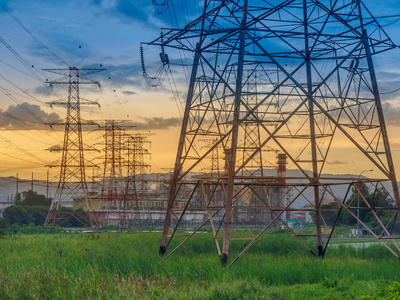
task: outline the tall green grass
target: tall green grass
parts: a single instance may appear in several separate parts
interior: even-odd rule
[[[208,234],[198,234],[169,258],[158,257],[159,233],[102,233],[93,235],[87,234],[67,234],[17,235],[0,239],[0,299],[154,299],[297,299],[301,298],[306,299],[351,299],[374,293],[379,289],[395,281],[400,281],[399,261],[386,250],[379,246],[371,246],[360,250],[344,247],[330,249],[325,259],[321,260],[310,255],[298,241],[286,234],[268,234],[257,243],[236,263],[229,268],[221,267],[212,236]],[[232,243],[231,253],[238,253],[246,243]]]

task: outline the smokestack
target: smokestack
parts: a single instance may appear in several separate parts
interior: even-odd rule
[[[281,183],[285,184],[286,182],[286,158],[287,160],[286,154],[282,153],[280,154],[278,154],[278,166],[277,175],[279,178],[279,183]]]

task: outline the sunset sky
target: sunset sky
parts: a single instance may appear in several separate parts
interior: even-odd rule
[[[87,87],[82,86],[82,98],[98,101],[101,107],[82,107],[83,118],[87,120],[104,120],[108,119],[125,120],[131,125],[138,126],[129,132],[154,133],[149,138],[152,143],[150,151],[152,155],[150,162],[153,172],[163,172],[173,167],[181,122],[182,103],[187,89],[186,81],[187,75],[182,72],[179,66],[172,66],[173,77],[168,78],[161,87],[151,88],[142,77],[139,50],[140,42],[151,41],[159,36],[161,27],[170,27],[184,24],[198,16],[202,1],[193,0],[174,0],[172,9],[163,14],[157,14],[150,0],[90,0],[82,1],[18,0],[6,1],[0,0],[1,51],[0,62],[0,140],[0,176],[15,176],[17,171],[21,177],[29,178],[33,170],[36,179],[45,179],[47,169],[44,165],[56,164],[61,156],[60,152],[50,152],[45,150],[63,143],[63,126],[55,126],[53,130],[41,124],[65,118],[65,111],[59,107],[48,107],[47,102],[66,97],[66,86],[55,88],[56,94],[50,92],[43,81],[60,78],[58,76],[41,70],[49,68],[84,67],[103,67],[107,70],[88,77],[101,82],[101,88]],[[396,49],[374,58],[381,93],[400,88],[400,49]],[[383,95],[384,108],[398,178],[400,174],[400,121],[399,117],[400,92]],[[330,173],[351,173],[356,154],[348,151],[347,145],[343,144],[333,149],[339,163],[329,166]],[[400,14],[400,3],[394,0],[380,1],[366,0],[366,4],[376,16]],[[400,23],[398,18],[380,18],[380,22],[394,42],[400,45]],[[158,50],[145,47],[145,57],[150,74],[159,67]],[[90,128],[84,132],[84,143],[91,145],[100,142],[100,132]],[[51,168],[52,181],[57,181],[58,168]],[[178,92],[173,94],[170,89],[176,85]]]

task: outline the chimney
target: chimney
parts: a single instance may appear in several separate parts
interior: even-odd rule
[[[279,154],[278,155],[278,166],[277,175],[279,178],[278,182],[281,183],[285,184],[286,182],[286,154],[282,153],[281,153]]]

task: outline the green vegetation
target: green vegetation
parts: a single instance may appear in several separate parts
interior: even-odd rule
[[[17,225],[21,226],[26,225],[39,226],[43,226],[50,208],[51,203],[51,199],[47,198],[43,195],[31,190],[30,190],[17,194],[15,204],[4,209],[3,217],[0,221],[0,229],[8,229],[12,225]],[[70,218],[62,224],[65,227],[78,227],[82,226],[82,221],[87,224],[87,220],[78,220],[78,217]],[[62,207],[58,210],[61,212],[72,212],[72,208]],[[74,211],[77,212],[83,212],[82,208]],[[86,218],[85,216],[80,218]]]
[[[158,256],[159,233],[135,233],[134,232],[93,234],[73,233],[29,235],[8,235],[0,239],[0,249],[2,256],[0,263],[0,299],[171,299],[381,299],[395,299],[393,295],[398,297],[400,276],[399,261],[386,250],[377,245],[359,250],[343,247],[329,249],[325,259],[321,260],[312,256],[292,237],[285,233],[269,233],[251,248],[249,252],[235,264],[229,268],[221,267],[211,234],[198,234],[169,258],[162,258]],[[232,257],[243,247],[243,243],[232,243]]]
[[[22,193],[22,197],[20,193],[17,194],[15,204],[21,206],[29,207],[35,206],[39,206],[50,207],[51,203],[51,199],[50,198],[46,198],[45,195],[39,194],[35,191],[30,190],[23,192]]]
[[[386,190],[382,189],[374,189],[376,190],[369,189],[367,185],[361,185],[360,189],[363,196],[359,196],[354,188],[352,189],[352,193],[345,202],[346,206],[353,206],[357,207],[359,205],[360,209],[358,212],[361,221],[365,223],[374,231],[381,232],[382,228],[370,210],[364,210],[367,206],[363,198],[364,197],[367,202],[372,209],[384,207],[387,208],[393,208],[394,204]],[[336,220],[338,205],[335,201],[328,204],[321,205],[321,209],[337,209],[334,211],[326,211],[322,213],[324,220],[328,226],[332,226]],[[347,226],[353,229],[357,222],[357,220],[348,211],[343,210],[337,222],[337,226]],[[394,212],[388,212],[378,209],[375,212],[382,222],[390,229],[393,221],[392,217]],[[394,233],[400,233],[400,226],[396,225],[394,228]],[[313,218],[315,224],[315,215]]]
[[[14,224],[4,229],[0,228],[0,236],[3,235],[7,236],[8,235],[32,234],[41,234],[62,233],[79,233],[82,231],[78,230],[70,230],[59,227],[51,226],[35,226],[31,223],[30,225],[26,225],[20,226],[18,224]],[[2,220],[1,218],[0,221]]]
[[[6,208],[3,213],[3,220],[5,221],[0,222],[0,228],[6,229],[11,225],[16,224],[21,226],[22,225],[30,224],[35,225],[44,225],[45,220],[51,204],[51,199],[45,197],[45,196],[31,190],[29,190],[21,193],[18,193],[16,197],[15,204]]]

